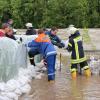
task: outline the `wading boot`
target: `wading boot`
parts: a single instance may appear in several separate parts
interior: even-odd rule
[[[55,80],[50,80],[47,82],[51,83],[55,83]]]
[[[84,72],[85,76],[90,77],[91,75],[91,73],[90,68],[86,68],[88,69],[84,69]]]
[[[71,72],[72,79],[76,79],[77,75],[76,71],[72,71],[74,72]]]

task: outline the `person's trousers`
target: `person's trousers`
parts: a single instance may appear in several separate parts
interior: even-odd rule
[[[37,51],[32,51],[32,48],[28,53],[31,65],[34,65],[35,67],[34,56],[38,54],[40,53],[36,50]]]
[[[47,63],[47,67],[48,77],[48,81],[53,80],[55,80],[55,65],[56,59],[56,55],[51,55],[46,58]]]
[[[77,71],[78,67],[79,64],[81,70],[81,68],[87,69],[85,68],[89,68],[88,65],[87,61],[83,61],[83,62],[76,64],[71,64],[71,72],[76,71]]]

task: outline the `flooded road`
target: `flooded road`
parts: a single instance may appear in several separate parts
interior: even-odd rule
[[[42,78],[43,79],[37,80],[33,80],[31,85],[32,87],[32,89],[29,95],[22,96],[24,97],[20,99],[23,100],[100,100],[100,76],[98,75],[93,75],[89,78],[87,78],[83,75],[78,75],[77,79],[76,80],[72,80],[71,78],[68,64],[66,63],[66,59],[65,57],[61,59],[63,63],[61,71],[57,70],[56,72],[56,76],[55,83],[50,83],[47,81],[47,77],[46,73]]]
[[[71,79],[66,73],[66,76],[61,73],[59,73],[59,74],[56,78],[56,80],[54,84],[48,83],[45,77],[41,80],[36,80],[32,82],[33,91],[32,91],[33,93],[31,95],[31,99],[29,100],[100,100],[100,78],[98,77],[93,77],[89,79],[88,79],[85,77],[78,77],[77,80],[71,80]]]

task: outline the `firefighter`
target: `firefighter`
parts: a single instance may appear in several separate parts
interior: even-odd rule
[[[84,74],[87,76],[91,76],[91,72],[89,66],[88,66],[86,58],[84,54],[83,43],[82,38],[80,34],[79,30],[72,25],[67,29],[69,29],[69,33],[71,34],[69,37],[68,45],[67,49],[69,52],[73,52],[71,54],[71,72],[72,78],[76,78],[77,76],[77,68],[79,64],[81,66],[79,67],[84,69]]]
[[[47,67],[48,77],[48,81],[50,82],[54,82],[55,78],[55,67],[56,55],[56,51],[53,45],[47,35],[45,35],[44,31],[41,29],[39,29],[38,32],[38,37],[34,40],[33,41],[28,43],[28,47],[30,47],[31,48],[29,52],[33,53],[34,55],[38,53],[42,54],[43,58],[45,58],[45,59],[47,63]]]

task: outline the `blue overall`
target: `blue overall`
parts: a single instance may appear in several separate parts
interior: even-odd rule
[[[55,49],[53,45],[50,41],[43,32],[42,34],[38,35],[38,37],[34,40],[32,42],[28,43],[28,47],[32,48],[31,49],[30,51],[34,53],[33,54],[37,53],[37,52],[43,55],[43,56],[46,60],[47,62],[48,76],[48,81],[56,79],[55,78],[55,68],[56,54],[57,54]]]

